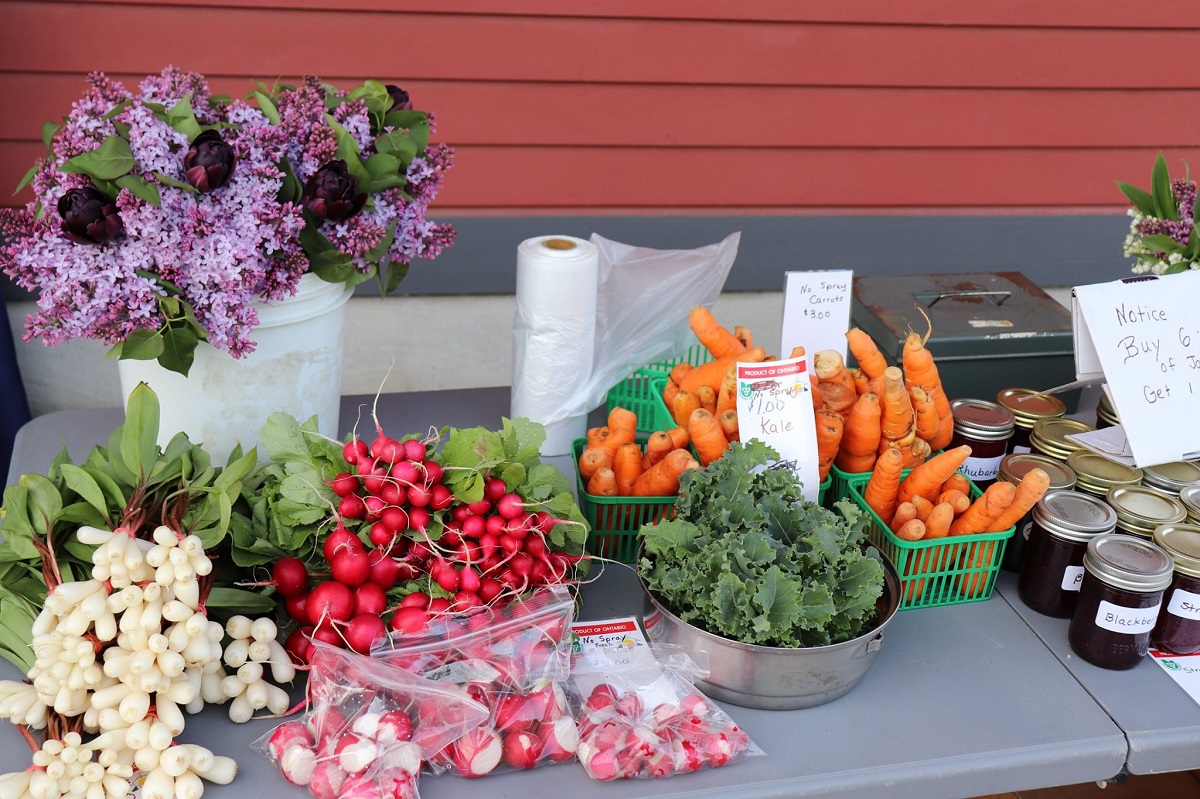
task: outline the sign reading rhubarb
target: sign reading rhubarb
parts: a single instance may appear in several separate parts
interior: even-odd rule
[[[791,468],[802,482],[804,495],[809,501],[817,501],[820,483],[813,408],[811,394],[812,389],[805,358],[761,363],[737,363],[737,409],[740,435],[743,440],[759,439],[780,454],[779,468]]]

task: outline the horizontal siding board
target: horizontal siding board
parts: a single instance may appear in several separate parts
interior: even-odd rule
[[[821,22],[914,25],[952,25],[1117,28],[1200,28],[1200,17],[1194,0],[1160,0],[1152,4],[1108,3],[1092,0],[992,0],[984,4],[955,0],[868,0],[840,3],[827,0],[760,0],[732,5],[728,0],[479,0],[409,0],[404,4],[407,11],[455,14],[666,19],[745,20],[787,22]],[[94,4],[123,5],[162,5],[192,7],[248,7],[281,10],[314,10],[335,8],[343,12],[388,11],[395,9],[395,0],[180,0],[91,0]]]
[[[1125,204],[1113,181],[1118,179],[1144,186],[1156,151],[1148,148],[1061,150],[999,149],[977,150],[821,149],[561,148],[466,146],[458,148],[456,166],[449,174],[438,202],[442,207],[490,209],[614,207],[652,209],[658,207],[697,208],[845,208],[1081,206],[1116,208]],[[40,143],[0,141],[0,187],[15,186],[29,164],[42,152]],[[1200,163],[1200,146],[1169,151],[1170,163]]]
[[[1200,50],[1200,30],[1027,29],[1007,28],[565,18],[366,12],[355,14],[300,10],[283,12],[256,8],[9,2],[3,6],[4,24],[0,26],[0,71],[83,72],[100,66],[119,73],[146,73],[169,63],[215,75],[273,75],[311,71],[329,79],[394,73],[400,57],[410,79],[606,82],[749,85],[950,86],[1143,88],[1151,75],[1157,88],[1200,87],[1200,72],[1180,67],[1180,54]],[[264,46],[264,42],[315,42],[321,46]],[[1128,53],[1136,53],[1137,70],[1130,67]],[[136,46],[113,46],[136,40]]]
[[[1200,126],[1200,90],[997,90],[771,87],[721,87],[416,81],[403,84],[422,107],[438,113],[440,140],[458,145],[619,146],[670,147],[1181,147]],[[0,107],[21,111],[0,116],[0,140],[38,140],[43,120],[60,118],[85,89],[83,75],[0,73]],[[243,93],[258,77],[213,78],[212,91],[234,95]],[[1172,125],[1165,130],[1160,116],[1129,112],[1134,107],[1172,109]],[[142,75],[115,75],[133,90]],[[737,108],[736,117],[721,110]]]

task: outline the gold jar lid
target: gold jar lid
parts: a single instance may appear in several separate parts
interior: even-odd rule
[[[1049,418],[1060,418],[1066,415],[1065,405],[1057,397],[1027,388],[1008,388],[998,392],[996,400],[998,404],[1010,411],[1014,417],[1016,426],[1029,429],[1039,420]]]
[[[1200,526],[1188,524],[1163,524],[1153,531],[1153,541],[1166,551],[1174,562],[1175,570],[1187,575],[1200,578]]]
[[[1105,501],[1116,511],[1118,527],[1134,534],[1150,536],[1158,526],[1183,522],[1186,518],[1186,511],[1181,502],[1139,485],[1111,487],[1105,496]]]
[[[1150,488],[1173,495],[1177,495],[1186,487],[1200,485],[1200,465],[1190,461],[1176,461],[1143,468],[1143,484]]]
[[[1097,418],[1106,421],[1111,425],[1120,425],[1120,420],[1113,406],[1105,393],[1101,392],[1096,409]]]
[[[1037,421],[1033,426],[1030,435],[1031,446],[1040,452],[1060,460],[1065,460],[1069,454],[1084,450],[1083,446],[1066,438],[1067,435],[1093,431],[1093,427],[1077,420],[1062,418],[1050,418]]]
[[[1144,476],[1141,469],[1124,465],[1087,450],[1070,453],[1066,458],[1066,465],[1074,471],[1077,477],[1076,488],[1102,496],[1110,489],[1119,486],[1139,486]]]
[[[1048,490],[1063,490],[1073,488],[1077,479],[1074,471],[1063,462],[1047,456],[1034,453],[1010,453],[1001,460],[998,473],[999,480],[1015,484],[1030,471],[1035,468],[1040,468],[1048,474],[1050,481]]]
[[[1195,523],[1200,524],[1200,486],[1192,486],[1182,490],[1179,497],[1181,502],[1185,507],[1189,521]]]

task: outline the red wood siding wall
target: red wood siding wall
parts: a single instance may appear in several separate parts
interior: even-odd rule
[[[156,0],[37,2],[0,1],[0,187],[14,186],[39,151],[41,123],[64,115],[89,70],[103,70],[129,83],[170,63],[207,74],[216,92],[241,92],[252,81],[313,73],[344,87],[370,76],[399,83],[439,118],[439,138],[458,147],[457,164],[438,203],[442,213],[568,213],[841,212],[1119,210],[1125,206],[1113,179],[1146,185],[1155,151],[1165,150],[1175,171],[1183,160],[1200,165],[1200,73],[1191,66],[1200,47],[1200,5],[1194,1],[1012,0],[972,3],[955,0],[754,0],[414,0]]]

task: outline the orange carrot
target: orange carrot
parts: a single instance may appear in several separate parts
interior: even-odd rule
[[[805,357],[806,353],[806,348],[802,345],[797,345],[793,347],[788,359],[795,359]]]
[[[950,415],[949,400],[945,395],[938,371],[932,355],[925,345],[932,327],[925,337],[911,331],[907,334],[902,351],[901,362],[907,386],[920,385],[935,404],[940,420]]]
[[[697,306],[690,311],[688,318],[689,325],[702,345],[717,359],[744,352],[747,348],[727,329],[720,325],[710,311],[703,306]]]
[[[895,531],[895,535],[902,540],[909,541],[914,541],[921,540],[926,534],[926,524],[918,518],[914,518],[903,524]]]
[[[848,472],[863,472],[872,470],[877,454],[880,436],[879,418],[881,410],[878,396],[872,393],[867,393],[858,397],[846,418],[845,430],[835,462],[841,470]]]
[[[680,383],[681,390],[695,391],[700,385],[708,385],[718,390],[723,379],[730,366],[739,362],[762,362],[767,356],[765,349],[761,347],[756,347],[749,350],[721,358],[695,367],[687,372]]]
[[[608,412],[607,425],[611,432],[623,439],[628,435],[628,441],[620,440],[622,444],[633,440],[636,434],[638,420],[635,412],[620,406],[615,406]]]
[[[942,491],[935,499],[936,504],[949,504],[956,515],[965,512],[971,503],[970,497],[962,491],[957,489],[948,489]]]
[[[642,472],[642,453],[641,448],[638,444],[630,442],[622,445],[618,448],[612,462],[612,468],[619,496],[630,496],[632,492],[632,487],[637,478]]]
[[[871,391],[870,379],[860,368],[856,367],[849,370],[850,372],[857,392],[860,396]]]
[[[678,384],[681,380],[683,375],[692,368],[692,364],[686,361],[682,361],[682,362],[675,364],[671,369],[668,376],[670,381]]]
[[[929,443],[934,450],[941,450],[946,448],[953,439],[954,427],[954,423],[953,416],[949,413],[944,417],[939,419],[939,426],[937,434]]]
[[[914,411],[908,392],[905,387],[903,374],[899,368],[892,366],[884,370],[884,391],[880,398],[881,410],[881,436],[885,439],[892,441],[903,439],[914,430]]]
[[[753,337],[750,327],[738,325],[734,327],[733,334],[742,344],[746,349],[754,348]]]
[[[853,327],[845,333],[850,350],[858,364],[858,366],[868,378],[879,377],[887,366],[886,360],[871,337],[858,327]]]
[[[971,449],[967,444],[962,446],[940,453],[919,466],[915,467],[900,484],[898,492],[898,501],[906,501],[919,494],[928,498],[935,498],[942,490],[942,485],[951,474],[958,469],[970,454]]]
[[[900,447],[902,453],[904,457],[902,463],[902,469],[911,469],[926,462],[932,454],[929,444],[922,439],[915,437],[904,446]]]
[[[897,505],[894,513],[888,525],[892,532],[896,532],[903,525],[916,518],[916,506],[909,502],[904,502]]]
[[[708,410],[701,408],[694,411],[688,419],[688,429],[693,447],[698,454],[700,463],[706,466],[721,457],[728,448],[728,442],[715,416]]]
[[[898,449],[889,449],[879,456],[873,472],[863,490],[863,498],[866,503],[885,523],[893,517],[898,502],[897,491],[900,481],[902,456]]]
[[[586,488],[586,493],[595,496],[615,496],[617,493],[617,489],[615,477],[613,470],[607,467],[599,467],[595,472],[588,482]]]
[[[685,426],[676,426],[676,427],[667,429],[665,432],[670,436],[675,449],[684,449],[690,444],[690,437]]]
[[[679,391],[680,391],[679,385],[675,382],[668,379],[663,388],[663,401],[668,410],[672,410]]]
[[[939,420],[935,406],[925,390],[919,386],[913,386],[909,391],[911,402],[913,408],[917,437],[927,442],[932,441],[937,435],[939,427]]]
[[[645,455],[648,462],[646,469],[650,465],[657,463],[669,452],[673,449],[677,448],[669,434],[665,431],[657,431],[651,434],[647,440],[645,447]]]
[[[854,385],[853,377],[845,366],[841,354],[834,350],[821,350],[814,355],[814,371],[819,381],[817,387],[821,393],[827,409],[840,413],[848,411],[857,399],[858,393]]]
[[[969,597],[977,597],[984,593],[993,576],[991,569],[993,558],[997,545],[995,541],[977,542],[975,546],[967,551],[960,562],[959,567],[967,571],[958,578],[958,588],[963,595]]]
[[[688,390],[680,389],[676,397],[672,410],[672,416],[677,425],[683,426],[687,426],[687,421],[693,411],[701,407],[698,394]]]
[[[726,410],[736,410],[737,402],[737,388],[736,365],[730,366],[722,380],[718,393],[715,414],[719,416]]]
[[[739,427],[737,411],[732,408],[723,412],[716,417],[727,440],[731,442],[736,441],[740,441]]]
[[[942,485],[941,491],[957,490],[965,495],[970,496],[971,488],[969,480],[965,474],[956,471],[947,478]]]
[[[707,410],[715,415],[717,400],[717,395],[715,390],[710,386],[705,385],[698,388],[696,392],[701,407]]]
[[[946,537],[949,533],[949,529],[955,517],[954,506],[947,502],[940,502],[933,507],[925,520],[926,530],[926,538],[939,538]]]
[[[987,532],[999,532],[1005,530],[1014,525],[1039,501],[1049,488],[1050,480],[1049,476],[1043,469],[1035,468],[1025,473],[1016,485],[1016,490],[1011,503],[1005,511],[987,528]]]
[[[585,449],[580,457],[578,466],[580,475],[583,480],[585,485],[599,468],[604,467],[610,467],[611,461],[606,451],[597,447],[591,447]]]
[[[835,458],[844,432],[844,420],[841,415],[828,409],[824,409],[815,413],[816,419],[816,436],[819,471],[819,477],[823,481],[832,467]]]
[[[604,448],[602,446],[609,436],[610,432],[606,425],[587,429],[587,448]]]
[[[679,476],[688,469],[700,468],[700,465],[687,450],[677,449],[669,453],[659,462],[643,473],[633,484],[633,496],[673,496],[679,492]]]
[[[914,507],[916,512],[916,517],[923,522],[927,520],[934,507],[933,503],[928,499],[919,495],[912,497],[911,503]]]
[[[814,411],[819,411],[825,409],[824,399],[819,389],[819,378],[811,372],[809,376],[810,384],[810,393],[812,400]]]
[[[1014,485],[1006,482],[999,481],[989,486],[982,495],[975,500],[970,507],[951,524],[950,535],[968,535],[986,532],[994,522],[1012,502],[1016,489]]]

